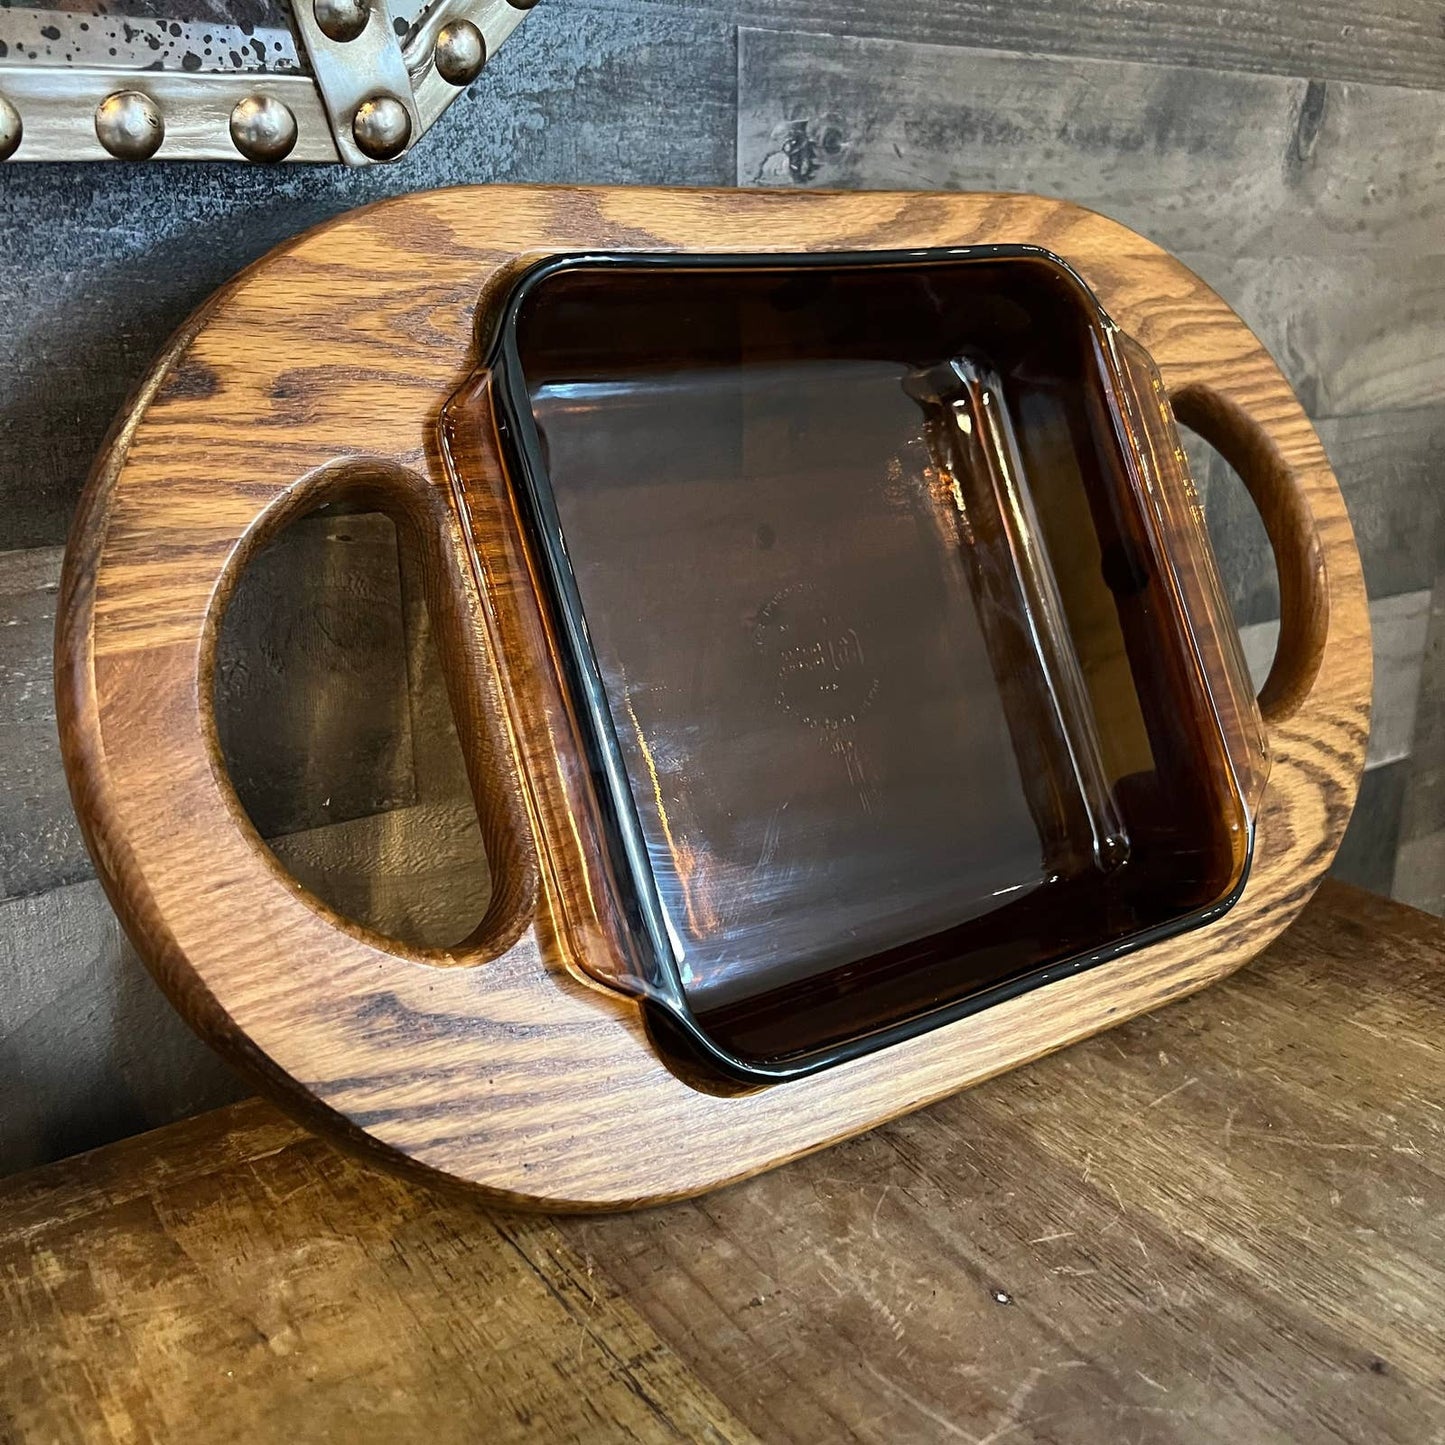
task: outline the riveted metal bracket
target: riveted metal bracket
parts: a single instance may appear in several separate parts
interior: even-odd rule
[[[0,5],[0,160],[161,159],[371,163],[404,154],[459,95],[534,6],[537,0],[254,0],[244,5],[222,0],[86,0],[87,8],[60,0],[12,0]],[[187,14],[169,20],[156,15],[169,2]]]
[[[413,91],[423,130],[428,129],[450,105],[471,78],[454,72],[449,79],[437,65],[438,54],[445,56],[449,29],[460,26],[473,26],[481,39],[480,63],[484,65],[526,17],[538,0],[494,0],[480,5],[469,0],[436,0],[416,21],[403,43],[403,54],[413,85]]]
[[[423,130],[413,97],[411,82],[387,0],[355,0],[349,5],[329,0],[296,0],[292,14],[341,159],[352,165],[397,158]],[[327,27],[322,23],[333,14],[349,23]]]

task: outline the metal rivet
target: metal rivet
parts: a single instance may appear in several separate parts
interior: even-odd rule
[[[292,111],[283,103],[271,96],[253,95],[243,99],[233,108],[230,118],[230,133],[237,150],[249,160],[261,163],[272,163],[282,161],[295,146],[298,133],[297,123]]]
[[[539,0],[508,0],[508,3],[514,8],[522,10],[529,10],[537,4]]]
[[[435,51],[435,64],[438,74],[449,83],[458,87],[467,85],[481,72],[486,60],[485,40],[476,25],[464,19],[457,19],[443,26],[437,36]]]
[[[390,160],[401,154],[405,149],[411,137],[411,118],[405,106],[393,96],[383,94],[368,99],[358,107],[353,120],[353,135],[360,150],[372,160]]]
[[[371,7],[367,0],[314,0],[313,11],[318,26],[327,37],[336,42],[346,42],[356,39],[367,26],[371,13]]]
[[[123,160],[143,160],[153,156],[163,142],[165,131],[164,120],[158,107],[149,95],[139,91],[129,90],[114,93],[101,102],[95,114],[95,131],[100,143],[111,155]]]
[[[19,147],[23,134],[23,125],[19,112],[7,98],[0,94],[0,162],[8,160]]]

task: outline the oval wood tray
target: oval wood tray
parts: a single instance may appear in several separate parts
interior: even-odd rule
[[[113,905],[162,986],[199,1032],[302,1118],[392,1164],[456,1179],[501,1202],[556,1209],[622,1207],[700,1192],[824,1146],[1198,988],[1242,965],[1282,930],[1321,881],[1349,819],[1366,747],[1371,673],[1367,606],[1350,524],[1319,441],[1280,372],[1244,323],[1181,263],[1128,228],[1064,202],[1029,196],[495,188],[406,196],[340,218],[271,253],[208,302],[173,341],[109,438],[81,506],[66,558],[57,642],[57,689],[63,748],[76,808]],[[809,1079],[732,1097],[694,1089],[658,1060],[633,1002],[581,981],[556,959],[545,879],[530,842],[536,825],[514,761],[526,751],[487,647],[507,645],[506,612],[491,588],[479,593],[438,443],[442,407],[476,370],[475,314],[522,259],[569,251],[864,251],[978,243],[1040,244],[1074,264],[1115,320],[1153,353],[1181,420],[1209,438],[1243,476],[1263,516],[1279,567],[1282,619],[1278,657],[1261,697],[1273,758],[1245,894],[1224,918]],[[221,766],[210,704],[217,620],[246,558],[290,519],[340,494],[384,507],[419,544],[496,884],[488,916],[466,945],[447,954],[405,948],[338,917],[282,871],[245,817]]]

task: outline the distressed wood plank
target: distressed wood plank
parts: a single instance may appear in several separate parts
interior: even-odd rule
[[[1445,456],[1445,406],[1325,418],[1316,421],[1316,429],[1341,481],[1371,596],[1383,596],[1432,588],[1445,551],[1445,488],[1441,484],[1441,458]]]
[[[1408,761],[1396,760],[1368,769],[1362,777],[1355,809],[1331,870],[1332,875],[1371,892],[1387,896],[1393,892],[1402,827],[1408,772]]]
[[[1445,398],[1445,256],[1437,245],[1418,255],[1383,240],[1369,252],[1254,257],[1222,253],[1190,253],[1182,257],[1248,321],[1278,361],[1311,415],[1321,418],[1406,409],[1439,409]]]
[[[971,48],[744,29],[739,34],[739,177],[755,185],[1033,191],[1099,207],[1175,252],[1254,256],[1339,254],[1393,248],[1423,255],[1438,251],[1438,218],[1445,193],[1445,95],[1435,92],[1114,61],[1019,55]]]
[[[0,1410],[14,1440],[184,1438],[198,1442],[333,1439],[762,1439],[783,1444],[955,1439],[1155,1445],[1197,1440],[1413,1445],[1435,1438],[1445,1404],[1445,1214],[1441,1213],[1444,1065],[1435,1022],[1445,1002],[1445,927],[1412,911],[1330,883],[1260,961],[1217,988],[780,1171],[703,1200],[614,1219],[522,1220],[368,1169],[253,1101],[0,1185]]]
[[[1445,915],[1445,826],[1416,837],[1402,826],[1402,841],[1397,852],[1392,897],[1438,915]]]
[[[33,1175],[4,1190],[0,1317],[0,1414],[7,1440],[175,1440],[233,1442],[370,1439],[431,1445],[438,1440],[751,1443],[755,1438],[688,1370],[606,1280],[594,1275],[549,1222],[488,1216],[472,1205],[376,1176],[252,1102],[59,1170],[56,1187]]]
[[[212,1051],[206,1048],[171,1009],[124,938],[98,882],[90,880],[0,904],[0,1162],[0,1175],[27,1168],[242,1097],[248,1091]]]
[[[0,553],[0,900],[41,891],[91,876],[92,869],[71,807],[60,758],[52,676],[55,612],[62,548]]]
[[[1397,761],[1410,755],[1413,742],[1431,608],[1431,592],[1425,590],[1374,599],[1370,606],[1375,675],[1372,703],[1372,729],[1366,757],[1366,767]]]
[[[271,849],[295,878],[345,916],[417,946],[450,947],[470,933],[484,916],[490,895],[490,879],[475,810],[469,795],[458,799],[417,805],[271,840]]]
[[[1264,6],[1240,0],[1023,0],[1002,7],[987,0],[914,0],[906,5],[884,0],[591,0],[593,7],[625,13],[684,9],[691,14],[724,17],[739,24],[1049,53],[1367,81],[1432,88],[1445,86],[1445,38],[1437,8],[1423,0],[1374,0],[1366,6],[1338,0],[1284,0]]]
[[[215,695],[216,723],[233,784],[258,831],[266,838],[405,806],[416,801],[403,605],[395,527],[378,513],[307,517],[291,525],[247,566],[230,601],[218,641]]]
[[[1396,880],[1399,897],[1445,914],[1445,567],[1441,568],[1432,592],[1402,822],[1402,850]]]

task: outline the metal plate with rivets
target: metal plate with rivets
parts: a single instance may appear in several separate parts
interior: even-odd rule
[[[518,0],[293,0],[217,0],[12,0],[0,6],[0,160],[177,159],[370,163],[403,154],[462,92],[532,7]]]

